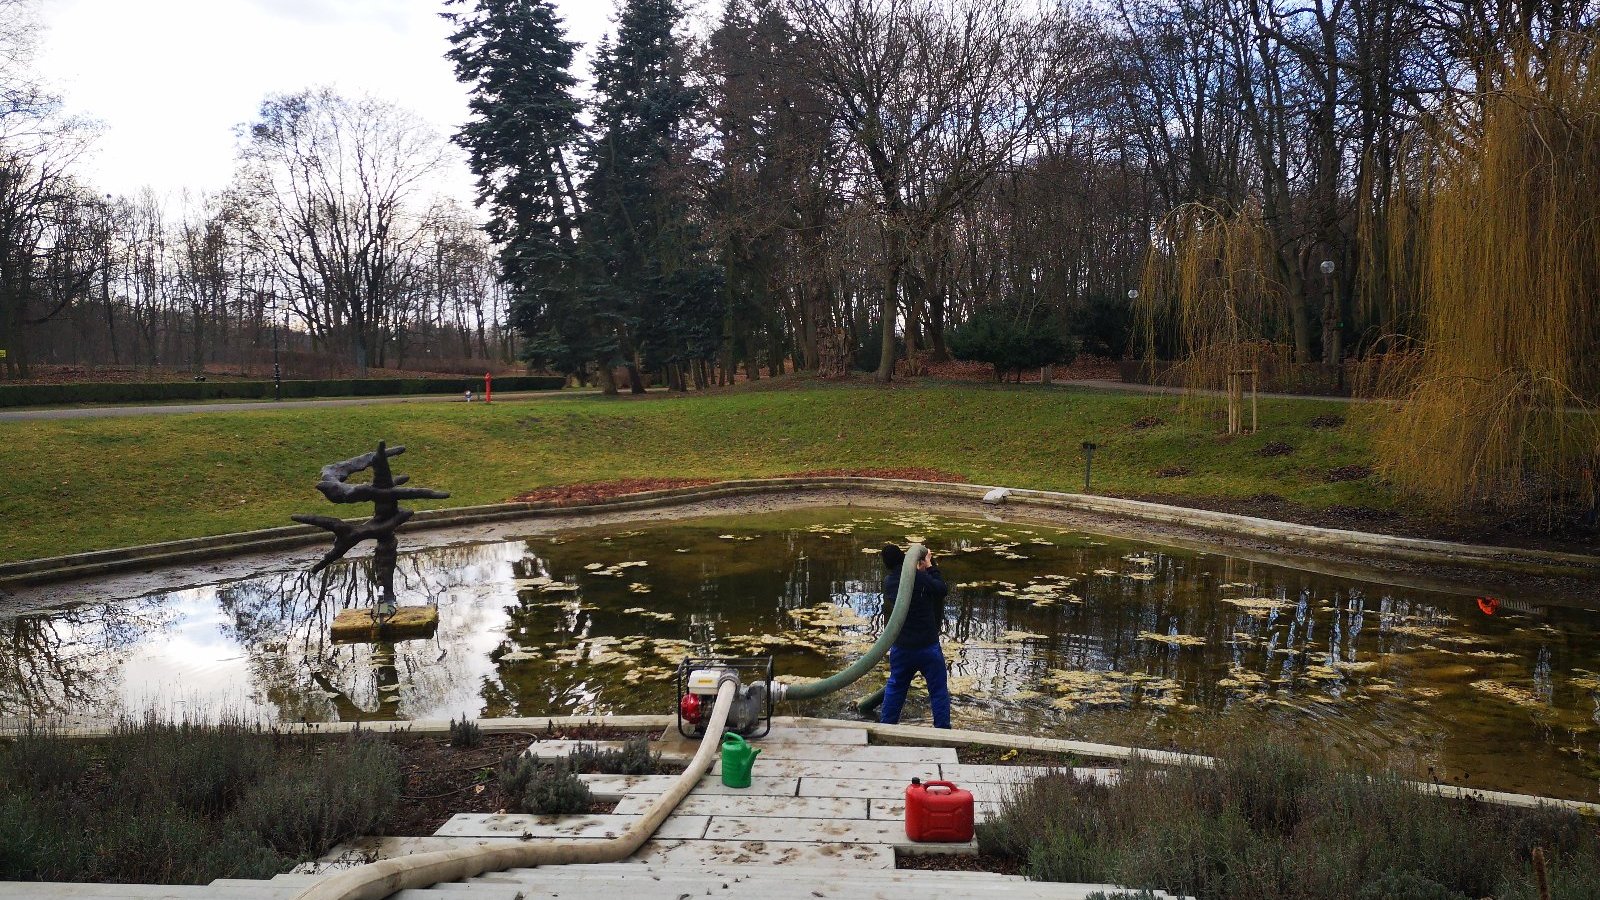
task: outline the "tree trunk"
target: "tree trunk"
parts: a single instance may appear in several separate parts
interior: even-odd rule
[[[880,359],[875,378],[880,383],[888,383],[892,381],[896,358],[895,349],[895,328],[898,310],[898,293],[899,267],[898,263],[891,261],[886,266],[880,306],[882,333],[880,345]]]

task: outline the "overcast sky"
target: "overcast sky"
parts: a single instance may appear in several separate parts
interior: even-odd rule
[[[466,118],[466,96],[444,57],[450,25],[438,17],[442,0],[43,0],[41,10],[46,28],[37,64],[53,89],[63,96],[69,113],[99,120],[105,128],[84,173],[98,188],[122,195],[148,185],[169,196],[183,189],[214,191],[226,184],[234,164],[234,126],[250,120],[265,95],[329,84],[348,94],[371,93],[413,109],[446,136]],[[571,38],[590,47],[611,24],[613,0],[557,0]],[[470,179],[462,162],[444,187],[464,200],[470,199]],[[586,53],[578,74],[587,73]]]

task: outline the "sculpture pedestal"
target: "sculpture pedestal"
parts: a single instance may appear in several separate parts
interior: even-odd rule
[[[332,640],[336,643],[386,642],[431,637],[438,627],[438,609],[432,606],[403,606],[397,608],[394,614],[380,622],[375,619],[373,610],[369,608],[344,610],[337,614],[331,626]]]

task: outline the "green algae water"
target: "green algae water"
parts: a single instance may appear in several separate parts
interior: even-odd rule
[[[955,727],[1205,752],[1269,738],[1416,776],[1476,787],[1600,800],[1600,612],[1531,603],[1480,604],[1477,598],[1312,574],[1298,569],[1034,525],[851,507],[580,529],[511,541],[431,547],[402,555],[395,583],[403,604],[436,603],[442,616],[435,638],[389,644],[332,645],[327,629],[338,610],[373,602],[367,560],[340,564],[323,577],[292,571],[0,620],[0,716],[87,722],[150,708],[177,715],[229,710],[283,722],[668,712],[675,664],[702,642],[727,655],[772,655],[783,678],[810,679],[834,672],[868,645],[882,624],[878,548],[886,541],[928,543],[951,586],[943,643],[951,668]],[[851,701],[882,683],[881,670],[849,691],[780,712],[851,717]],[[927,720],[920,683],[907,706],[906,721]]]

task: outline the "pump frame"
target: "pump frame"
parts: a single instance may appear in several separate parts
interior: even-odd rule
[[[675,675],[675,698],[682,698],[687,691],[687,680],[690,673],[700,669],[731,669],[741,677],[740,690],[760,681],[771,685],[774,680],[774,657],[690,657],[681,661]],[[761,727],[760,732],[743,733],[742,737],[758,739],[767,736],[771,731],[775,702],[772,690],[767,690],[764,711],[760,719]],[[698,737],[697,731],[687,730],[680,706],[674,701],[677,728],[680,734],[687,738]]]

